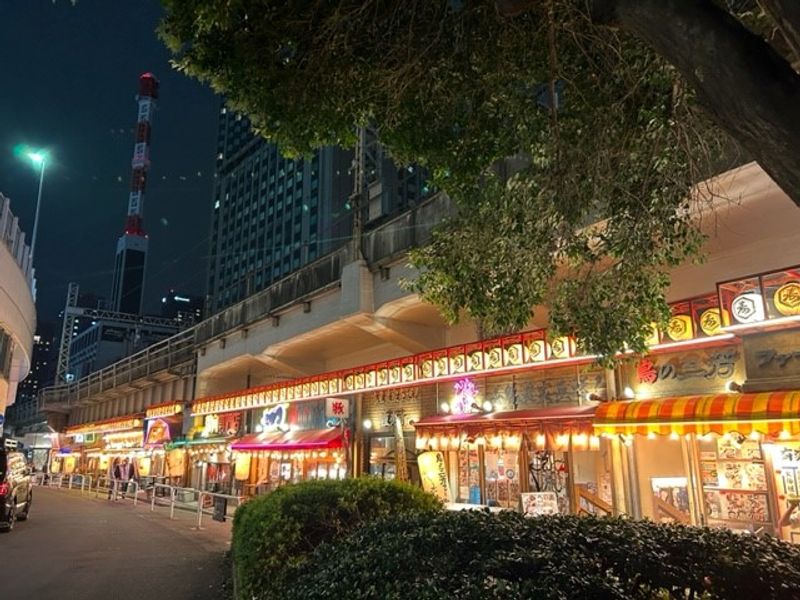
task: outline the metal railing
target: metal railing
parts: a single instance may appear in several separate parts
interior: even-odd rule
[[[354,258],[352,244],[345,244],[256,293],[183,331],[76,381],[42,389],[39,394],[39,408],[56,410],[68,408],[89,400],[115,388],[169,369],[185,368],[187,376],[193,374],[196,363],[196,352],[199,347],[231,332],[271,317],[274,313],[338,285],[345,265]],[[368,264],[381,266],[396,260],[410,249],[428,242],[435,224],[454,213],[453,203],[443,194],[435,194],[415,207],[365,232],[362,238],[361,250]]]
[[[108,477],[98,477],[95,489],[95,498],[99,497],[101,493],[106,494],[109,500],[126,499],[131,495],[135,507],[138,503],[139,495],[141,491],[138,482],[134,480],[122,481],[116,479],[112,479]],[[131,488],[133,489],[132,495]]]
[[[155,512],[157,506],[169,507],[169,519],[174,520],[176,509],[196,512],[196,528],[201,530],[204,515],[213,515],[215,511],[214,502],[216,498],[227,500],[224,513],[225,518],[231,518],[236,509],[248,499],[243,496],[218,493],[158,483],[142,488],[136,480],[130,480],[126,482],[102,476],[93,480],[91,476],[79,474],[67,475],[50,475],[39,473],[32,476],[33,483],[38,486],[74,490],[80,490],[81,494],[94,492],[94,499],[105,495],[110,500],[132,498],[133,506],[137,506],[140,495],[144,495],[149,501],[151,512]]]
[[[155,483],[149,490],[153,490],[150,497],[150,512],[155,512],[157,506],[169,506],[169,518],[174,519],[175,509],[192,510],[196,511],[197,519],[197,529],[202,528],[203,515],[210,515],[214,513],[214,498],[218,498],[235,501],[234,511],[247,499],[242,496],[224,494],[200,490],[193,488],[188,488]],[[225,513],[226,518],[231,517],[230,508],[226,502]]]
[[[42,389],[39,395],[39,405],[43,408],[54,405],[69,407],[115,388],[166,370],[181,367],[186,370],[186,374],[193,372],[195,356],[194,329],[187,329],[169,338],[156,343],[141,351],[118,361],[75,382],[62,384]]]
[[[92,489],[92,476],[78,473],[72,474],[58,474],[36,473],[31,475],[31,481],[34,486],[56,488],[60,488],[72,490],[79,490],[83,493]]]
[[[237,509],[245,499],[243,496],[237,496],[211,492],[201,491],[199,495],[197,513],[197,528],[201,529],[203,515],[208,514],[213,515],[216,511],[214,507],[214,499],[217,498],[228,500],[235,500]],[[205,498],[210,498],[212,502],[210,506],[206,507],[203,500]],[[224,518],[227,518],[231,516],[228,512],[228,507],[226,502]],[[205,510],[209,508],[212,510]]]

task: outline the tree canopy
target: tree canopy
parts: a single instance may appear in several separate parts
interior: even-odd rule
[[[173,52],[175,67],[223,92],[232,108],[249,115],[256,131],[290,154],[304,154],[324,144],[354,145],[357,125],[372,127],[398,164],[419,163],[430,171],[433,184],[456,201],[459,213],[436,231],[432,244],[413,253],[410,261],[421,273],[411,286],[453,321],[466,312],[489,334],[524,328],[536,306],[546,306],[556,333],[576,335],[583,349],[609,359],[625,346],[642,351],[652,322],[663,322],[669,313],[663,298],[670,268],[698,254],[702,239],[691,216],[696,204],[704,200],[693,185],[713,173],[725,137],[723,129],[759,160],[748,138],[729,125],[705,88],[719,73],[687,71],[680,50],[661,49],[680,27],[691,39],[721,20],[755,56],[771,60],[779,91],[765,93],[776,107],[787,93],[791,99],[794,72],[766,40],[743,26],[780,36],[781,47],[791,54],[792,30],[753,3],[720,4],[693,0],[593,1],[577,0],[459,0],[388,2],[377,0],[342,0],[334,2],[239,0],[163,0],[167,11],[159,33]],[[760,114],[749,132],[791,129],[799,104],[787,115]],[[767,170],[800,202],[791,167],[781,170],[786,157],[769,157]],[[695,66],[706,68],[721,61],[709,44]],[[643,34],[656,14],[673,21],[651,36]],[[702,24],[687,4],[707,8]],[[745,77],[736,64],[725,69]],[[697,18],[694,31],[685,23]],[[780,137],[781,149],[791,149]]]

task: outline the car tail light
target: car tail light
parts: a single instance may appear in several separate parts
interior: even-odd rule
[[[6,482],[2,483],[0,483],[0,496],[5,496],[9,493],[10,489],[10,484]]]

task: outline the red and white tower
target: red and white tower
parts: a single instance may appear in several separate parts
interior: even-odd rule
[[[132,172],[127,217],[123,234],[118,240],[113,284],[111,296],[111,309],[119,313],[141,314],[148,239],[143,227],[143,206],[147,175],[150,165],[150,145],[152,116],[155,110],[158,94],[159,82],[152,73],[143,73],[139,79],[139,91],[136,97],[138,104],[138,114],[133,157],[131,162]]]

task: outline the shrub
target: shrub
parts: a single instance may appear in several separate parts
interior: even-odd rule
[[[727,530],[656,524],[648,521],[559,516],[528,519],[513,513],[495,515],[479,512],[394,516],[365,526],[348,537],[319,547],[305,564],[305,572],[286,595],[287,600],[313,599],[388,599],[411,598],[418,600],[448,598],[469,599],[586,599],[747,598],[800,599],[800,549],[775,539],[735,534]]]
[[[242,505],[235,514],[233,528],[233,552],[238,586],[237,593],[240,598],[284,599],[287,589],[302,571],[308,556],[320,543],[333,540],[346,535],[362,524],[378,518],[413,510],[424,515],[441,511],[441,504],[435,497],[411,485],[368,478],[359,478],[341,481],[314,481],[283,487],[266,496],[256,498]]]

